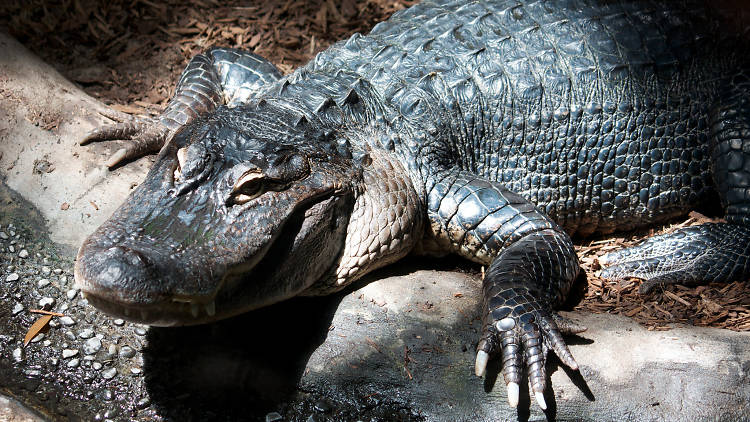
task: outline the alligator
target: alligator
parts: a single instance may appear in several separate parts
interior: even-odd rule
[[[453,253],[488,266],[483,280],[482,331],[476,348],[475,373],[484,376],[489,358],[500,358],[510,406],[518,406],[519,385],[526,376],[537,403],[545,409],[546,359],[550,349],[572,370],[579,369],[562,336],[586,329],[554,312],[566,299],[580,268],[571,237],[639,228],[686,214],[695,207],[720,201],[725,219],[663,234],[603,257],[603,279],[641,278],[643,292],[662,284],[733,280],[750,275],[750,71],[746,20],[731,4],[695,1],[517,0],[477,1],[433,0],[397,12],[366,35],[356,34],[318,54],[306,65],[285,76],[267,60],[248,51],[215,47],[190,60],[167,107],[158,118],[128,118],[96,128],[82,142],[128,140],[107,164],[112,167],[149,153],[159,153],[147,176],[112,217],[85,240],[77,256],[74,277],[88,301],[106,313],[152,325],[204,324],[301,295],[320,295],[338,291],[369,272],[413,253],[440,255]]]

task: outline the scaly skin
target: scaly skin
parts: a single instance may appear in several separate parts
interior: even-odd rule
[[[212,321],[298,295],[323,294],[340,289],[371,270],[396,261],[413,250],[437,254],[454,253],[489,266],[484,282],[483,331],[478,346],[476,373],[481,376],[491,355],[500,354],[510,403],[515,406],[524,371],[539,405],[545,407],[545,357],[550,348],[572,369],[578,368],[561,335],[584,330],[552,311],[565,299],[579,268],[569,235],[632,229],[679,215],[717,194],[727,211],[726,222],[679,230],[606,257],[605,278],[635,276],[647,279],[644,288],[667,282],[725,280],[748,276],[750,249],[750,122],[748,52],[743,15],[725,3],[639,1],[565,0],[526,2],[502,0],[493,2],[428,2],[398,13],[365,36],[357,34],[323,52],[304,67],[284,78],[268,61],[240,50],[213,49],[192,59],[172,100],[159,120],[127,122],[96,130],[84,141],[123,138],[135,141],[111,160],[110,165],[162,148],[155,166],[122,208],[82,244],[76,266],[76,279],[91,303],[111,313],[150,324],[190,324]]]

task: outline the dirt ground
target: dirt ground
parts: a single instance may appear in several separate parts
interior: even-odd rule
[[[86,1],[78,0],[7,0],[0,5],[0,29],[9,33],[91,95],[118,110],[133,114],[156,115],[163,109],[183,68],[191,57],[210,46],[227,46],[247,49],[268,58],[286,73],[306,62],[317,52],[355,32],[363,33],[395,11],[411,5],[415,1],[371,0],[356,2],[352,0],[302,1],[243,1],[196,0],[191,2],[135,0]],[[623,314],[654,330],[668,329],[671,322],[725,328],[738,331],[750,331],[750,282],[741,281],[693,287],[680,285],[657,288],[645,296],[638,293],[639,280],[614,283],[597,278],[600,267],[597,258],[605,253],[634,243],[646,235],[706,221],[706,217],[694,212],[689,218],[672,225],[615,237],[577,240],[577,248],[588,282],[581,301],[574,308],[599,313]]]

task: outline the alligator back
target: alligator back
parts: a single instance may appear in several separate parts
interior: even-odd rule
[[[355,36],[320,54],[304,71],[331,73],[369,81],[373,89],[373,101],[383,108],[383,118],[402,134],[395,148],[409,161],[428,189],[435,171],[456,165],[499,182],[528,198],[570,232],[607,232],[644,225],[685,212],[714,189],[709,167],[709,129],[711,108],[731,79],[748,69],[745,31],[748,27],[736,9],[698,2],[687,7],[652,1],[606,2],[593,0],[471,2],[457,7],[446,2],[427,2],[394,15],[386,24],[377,25],[369,36]]]

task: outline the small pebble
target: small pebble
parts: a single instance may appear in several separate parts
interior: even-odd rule
[[[50,360],[50,364],[53,366],[57,366],[59,362],[59,359],[57,358],[51,358]]]
[[[11,244],[8,248],[9,252],[11,253],[15,253],[15,247]]]
[[[84,343],[82,347],[82,351],[87,355],[91,355],[96,353],[102,348],[102,344],[100,339],[95,337],[91,338]]]
[[[53,271],[51,270],[50,270],[48,266],[46,266],[46,265],[42,267],[42,274],[47,275]]]
[[[266,415],[265,421],[266,419],[266,422],[275,422],[283,420],[283,418],[279,413],[275,412],[271,412]]]
[[[147,331],[146,330],[145,328],[141,327],[136,327],[134,330],[135,334],[142,336],[145,336]]]
[[[106,389],[102,391],[101,398],[106,401],[110,401],[114,399],[114,393],[111,391],[113,390]]]
[[[51,346],[52,342],[50,340],[46,340],[43,342],[43,346],[46,347],[47,347]]]
[[[144,409],[150,405],[150,401],[149,399],[144,397],[145,398],[140,399],[136,404],[136,407],[139,409]]]
[[[41,278],[37,283],[38,288],[43,288],[49,285],[50,284],[50,280],[45,278]]]
[[[10,238],[9,237],[7,233],[0,231],[0,239],[6,240]]]
[[[142,369],[138,367],[132,367],[130,370],[133,375],[137,375],[141,373],[142,371]]]
[[[130,358],[134,356],[135,356],[136,351],[131,347],[126,345],[120,348],[119,352],[119,356],[123,358]]]
[[[120,326],[124,325],[125,321],[122,319],[117,319],[113,320],[113,322],[116,326]]]
[[[75,368],[79,366],[80,362],[81,361],[77,358],[74,358],[68,362],[66,366],[70,368]]]
[[[62,357],[65,359],[70,358],[77,355],[79,352],[78,350],[74,349],[64,349],[62,352]]]
[[[92,329],[88,328],[86,328],[79,332],[79,337],[83,339],[88,339],[94,337],[94,333]]]
[[[67,339],[72,341],[76,340],[75,334],[71,331],[66,331],[64,334],[64,335]]]
[[[326,413],[331,412],[332,408],[330,404],[323,400],[320,400],[316,402],[314,406],[315,410],[320,411],[318,412]]]
[[[10,274],[6,277],[6,281],[11,282],[19,280],[20,276],[16,273],[15,272]]]
[[[25,355],[23,349],[19,348],[14,349],[12,353],[13,358],[16,362],[20,362],[23,361]]]
[[[69,300],[70,300],[74,299],[76,296],[78,292],[78,290],[76,289],[71,289],[66,292],[66,295]]]
[[[71,326],[75,324],[75,322],[71,317],[67,316],[62,316],[64,317],[59,318],[59,322],[66,326]]]
[[[109,368],[101,372],[103,378],[108,380],[113,378],[116,376],[117,372],[116,368]]]
[[[23,305],[19,303],[16,303],[13,308],[12,313],[14,315],[15,315],[23,311],[24,309]]]
[[[22,249],[19,253],[18,256],[23,259],[28,258],[29,254],[27,250],[26,249]]]
[[[62,269],[58,268],[56,268],[52,271],[57,275],[59,275],[63,272]]]
[[[45,337],[45,333],[39,333],[29,342],[32,343],[37,343],[41,341]]]
[[[39,305],[42,309],[50,309],[54,306],[55,302],[56,302],[54,298],[48,297],[44,297],[38,301]]]
[[[102,369],[103,365],[99,362],[95,362],[92,364],[92,368],[97,371]]]
[[[61,277],[60,278],[60,282],[63,284],[67,284],[68,281],[67,276],[63,276]]]

